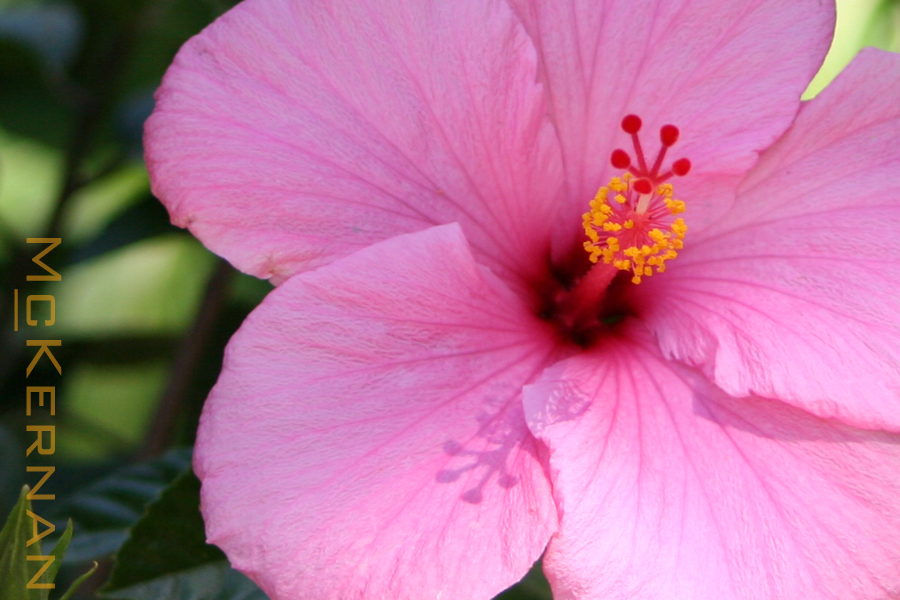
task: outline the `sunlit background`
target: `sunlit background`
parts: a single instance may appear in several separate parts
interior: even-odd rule
[[[3,279],[0,325],[0,525],[25,480],[25,425],[41,422],[58,426],[53,487],[55,520],[73,516],[78,534],[66,562],[69,578],[88,560],[105,557],[118,548],[147,503],[187,465],[187,453],[165,454],[170,448],[190,447],[202,403],[217,375],[223,346],[244,317],[268,291],[269,284],[236,273],[187,234],[169,225],[165,211],[152,196],[142,159],[141,126],[153,107],[152,94],[180,44],[234,4],[233,0],[0,0],[0,275]],[[57,355],[64,370],[59,380],[56,417],[45,413],[25,418],[23,372],[34,352],[24,353],[27,331],[14,332],[12,301],[15,287],[21,294],[47,292],[57,297],[57,322],[51,333],[64,341]],[[837,36],[825,64],[804,97],[809,99],[824,88],[864,45],[900,51],[900,0],[838,0]],[[47,260],[62,272],[62,281],[29,288],[22,270],[34,252],[24,246],[25,237],[62,237],[63,243]],[[507,598],[546,598],[546,585],[534,576]],[[112,567],[101,559],[101,569],[80,597],[91,598]]]

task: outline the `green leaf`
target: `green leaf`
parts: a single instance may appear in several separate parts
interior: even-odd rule
[[[521,581],[497,596],[494,600],[552,600],[552,593],[549,585],[543,573],[542,566],[540,559],[531,569]]]
[[[50,565],[45,573],[47,581],[51,582],[55,581],[58,572],[61,566],[63,557],[72,538],[73,532],[73,525],[70,519],[64,532],[56,544],[51,554],[55,557],[54,562]]]
[[[71,517],[75,522],[77,534],[73,538],[65,559],[66,564],[79,563],[99,558],[116,552],[128,537],[128,531],[143,515],[147,506],[157,498],[163,489],[188,467],[191,457],[190,451],[182,449],[169,452],[158,459],[120,469],[81,489],[55,505],[53,514],[60,520]]]
[[[18,501],[9,516],[0,534],[0,597],[10,600],[29,600],[40,597],[25,588],[35,572],[32,567],[38,564],[26,562],[26,542],[30,535],[31,519],[26,515],[26,510],[30,509],[30,503],[26,498],[28,491],[27,485],[22,490]]]
[[[0,533],[0,597],[4,600],[47,600],[51,587],[29,588],[29,584],[46,564],[46,560],[36,560],[28,561],[28,557],[43,557],[40,540],[34,542],[29,546],[25,546],[32,536],[34,519],[27,513],[33,509],[28,496],[29,486],[23,486],[19,499]],[[65,531],[49,556],[53,557],[52,561],[34,583],[39,586],[52,585],[60,568],[63,556],[72,537],[72,524],[70,520]],[[39,524],[39,531],[44,532],[44,526]]]
[[[108,584],[103,590],[103,597],[121,600],[156,600],[163,597],[169,600],[267,600],[267,596],[249,579],[230,567],[221,551],[205,542],[204,524],[199,509],[200,482],[189,469],[173,483],[148,510],[143,519],[133,528],[129,539],[116,557],[116,564]]]
[[[230,567],[227,561],[220,561],[161,577],[102,595],[111,600],[213,600],[269,600],[267,596],[248,578]]]
[[[149,581],[159,577],[224,560],[225,556],[219,549],[206,543],[204,525],[199,509],[200,482],[191,470],[178,478],[148,509],[146,514],[134,527],[128,540],[122,547],[116,558],[116,564],[105,591],[113,591]]]
[[[89,571],[85,573],[75,580],[69,588],[65,593],[59,600],[68,600],[80,586],[83,582],[87,580],[97,569],[99,565],[97,562],[94,562],[93,567]]]

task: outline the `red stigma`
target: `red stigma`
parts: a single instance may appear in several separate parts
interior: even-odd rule
[[[625,151],[620,149],[613,150],[611,157],[611,163],[615,168],[620,169],[625,169],[629,167],[631,163],[629,155]]]
[[[640,194],[650,194],[653,188],[651,182],[647,179],[641,179],[635,180],[632,186],[634,190]]]
[[[622,129],[627,133],[631,134],[635,134],[639,132],[642,126],[642,122],[640,118],[636,115],[630,114],[623,118],[621,125]]]
[[[669,171],[660,174],[660,169],[665,158],[667,150],[679,140],[680,130],[674,125],[668,124],[661,126],[659,134],[661,147],[652,165],[649,169],[639,138],[638,133],[642,126],[642,120],[637,115],[629,114],[622,119],[621,126],[622,130],[631,136],[638,164],[633,164],[631,158],[627,152],[621,149],[615,149],[610,156],[610,163],[617,169],[628,169],[637,179],[634,183],[634,189],[642,194],[650,193],[654,187],[664,182],[673,176],[684,176],[691,170],[691,162],[686,158],[681,158],[672,163]]]
[[[674,145],[677,141],[679,136],[679,129],[673,125],[664,125],[660,130],[660,139],[663,146],[669,147]]]
[[[692,166],[690,160],[686,158],[682,158],[674,162],[672,166],[672,171],[675,175],[679,176],[683,176],[687,174],[690,170]]]

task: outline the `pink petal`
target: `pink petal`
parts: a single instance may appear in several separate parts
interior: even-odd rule
[[[547,221],[563,188],[559,152],[536,76],[536,55],[529,38],[505,3],[479,1],[246,0],[183,46],[157,95],[157,109],[146,125],[147,159],[155,193],[164,201],[177,225],[189,227],[206,245],[248,273],[281,281],[295,272],[314,267],[390,236],[448,222],[460,221],[480,261],[501,273],[523,274],[541,264],[533,258],[547,249]]]
[[[223,548],[235,566],[255,579],[274,600],[359,598],[489,598],[520,579],[540,555],[556,525],[556,515],[547,480],[521,409],[521,387],[547,364],[551,336],[495,276],[475,263],[459,227],[451,225],[397,237],[311,272],[295,276],[276,289],[247,320],[228,346],[223,372],[206,405],[199,433],[194,467],[203,482],[202,502],[209,540]]]
[[[823,94],[804,106],[793,129],[765,155],[740,190],[739,204],[704,237],[686,239],[686,248],[667,273],[647,286],[645,316],[660,338],[665,353],[701,367],[721,387],[733,395],[755,394],[778,398],[826,418],[836,418],[854,426],[900,430],[900,298],[897,291],[900,278],[900,102],[900,56],[869,49],[862,54]]]
[[[560,509],[560,532],[551,543],[543,562],[557,600],[579,599],[630,600],[688,599],[693,600],[870,600],[900,595],[900,436],[860,430],[820,419],[774,400],[728,397],[696,372],[666,361],[633,331],[595,351],[555,365],[524,391],[526,410],[532,430],[549,446],[554,489]]]
[[[643,118],[642,142],[652,161],[659,146],[658,127],[673,122],[681,131],[680,140],[668,155],[670,160],[685,156],[693,162],[694,169],[687,178],[675,180],[676,196],[687,202],[692,230],[698,230],[709,218],[729,205],[739,180],[755,162],[759,152],[770,145],[790,124],[799,105],[800,96],[821,63],[830,43],[834,20],[834,3],[809,0],[786,2],[782,0],[657,0],[639,1],[587,0],[510,0],[537,45],[551,109],[562,143],[570,199],[558,243],[568,245],[579,228],[588,201],[613,173],[609,163],[610,152],[617,146],[631,152],[631,139],[619,129],[623,116],[633,112]]]

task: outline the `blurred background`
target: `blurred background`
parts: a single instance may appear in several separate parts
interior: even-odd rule
[[[153,92],[181,44],[235,4],[235,0],[0,0],[0,282],[0,525],[5,519],[26,479],[26,425],[56,425],[56,452],[43,463],[57,468],[41,493],[56,493],[56,500],[38,505],[61,531],[68,517],[74,520],[75,532],[54,597],[95,559],[101,566],[75,598],[94,598],[106,580],[111,597],[141,600],[153,598],[263,600],[266,596],[229,568],[218,550],[205,546],[197,507],[197,481],[186,471],[201,405],[217,376],[225,343],[271,286],[236,272],[186,233],[171,226],[165,210],[152,196],[142,158],[142,125],[153,109]],[[900,0],[839,0],[837,35],[829,57],[804,97],[818,94],[864,45],[900,51]],[[56,416],[37,410],[27,418],[23,406],[26,381],[22,375],[35,353],[24,345],[27,338],[50,337],[64,341],[54,352],[64,370],[61,378],[44,359],[27,384],[57,386]],[[44,292],[56,297],[56,323],[52,329],[13,330],[13,289],[20,297]],[[63,243],[44,259],[62,274],[61,282],[25,282],[37,246],[25,246],[26,237],[61,237]],[[536,569],[522,584],[504,594],[504,599],[549,598],[547,585]],[[27,465],[43,464],[33,453]]]

